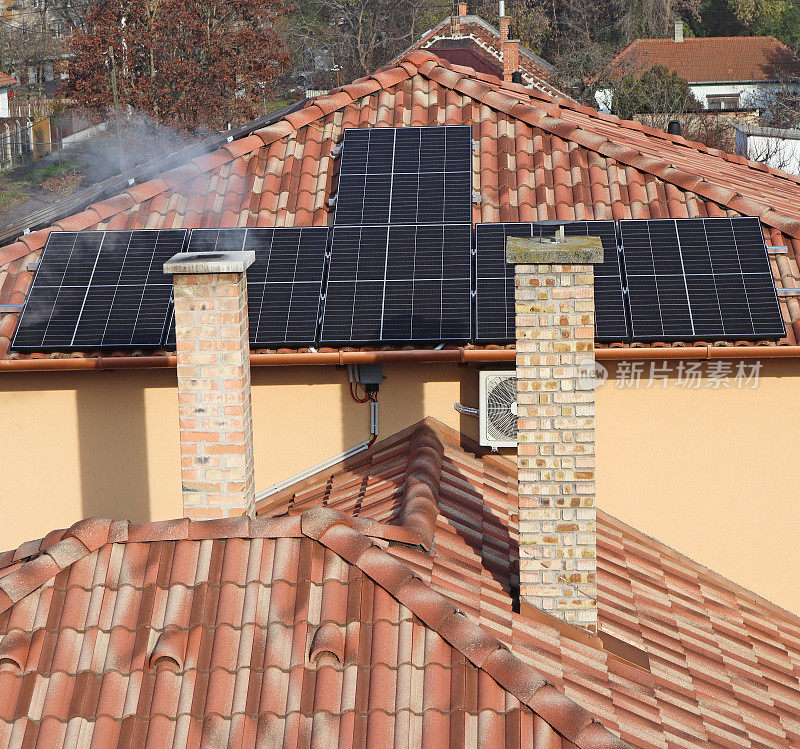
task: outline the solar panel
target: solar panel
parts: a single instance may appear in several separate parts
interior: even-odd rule
[[[627,220],[620,223],[633,337],[639,339],[696,339],[781,338],[785,333],[759,218],[753,217],[666,220]]]
[[[388,226],[334,227],[320,341],[324,343],[468,340],[471,332],[471,284],[470,261],[471,225],[421,225],[417,226]]]
[[[313,345],[315,341],[321,297],[328,233],[327,227],[289,228],[205,229],[192,229],[188,248],[189,252],[251,250],[255,252],[255,262],[247,269],[250,345],[264,347]]]
[[[481,341],[512,341],[516,338],[515,324],[514,266],[505,262],[505,245],[507,236],[520,236],[537,238],[554,236],[559,226],[563,224],[566,236],[600,236],[604,249],[604,262],[594,266],[595,284],[595,333],[598,340],[622,340],[628,336],[620,263],[617,248],[615,223],[611,221],[577,221],[573,222],[551,222],[483,224],[476,225],[476,340]]]
[[[472,151],[471,128],[467,126],[439,127],[362,128],[345,130],[339,176],[334,222],[336,226],[352,226],[390,224],[439,224],[472,223]]]
[[[52,232],[49,236],[11,346],[18,350],[145,347],[162,346],[171,305],[172,279],[163,273],[163,263],[181,251],[187,232],[182,229],[163,230]]]

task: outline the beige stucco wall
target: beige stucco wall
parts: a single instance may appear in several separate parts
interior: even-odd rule
[[[167,519],[181,515],[176,383],[175,371],[5,373],[0,376],[0,504],[6,521],[0,525],[0,551],[86,516],[127,517],[137,521]],[[260,491],[369,438],[369,407],[350,400],[346,369],[331,367],[254,368],[253,393],[256,486]],[[388,436],[430,415],[477,438],[477,420],[459,415],[452,407],[453,401],[477,402],[477,377],[469,367],[434,365],[385,367],[387,382],[381,392],[380,436]]]
[[[785,607],[800,614],[800,585],[794,585],[795,549],[800,547],[800,495],[796,480],[797,448],[800,443],[800,417],[793,405],[800,390],[800,362],[767,362],[756,389],[719,389],[682,387],[676,376],[652,387],[617,388],[613,377],[597,391],[598,505],[621,519]],[[0,526],[0,550],[10,547],[91,514],[158,521],[181,513],[175,381],[174,370],[106,373],[24,373],[0,375],[0,502],[4,521]],[[368,437],[368,407],[350,400],[345,369],[327,367],[253,369],[256,485],[261,490],[360,442]],[[380,427],[383,438],[429,415],[475,437],[477,420],[454,412],[452,403],[477,404],[476,368],[453,365],[385,366],[386,380],[381,390]]]
[[[800,484],[798,480],[798,449],[800,445],[800,361],[765,360],[755,387],[713,389],[714,378],[705,377],[696,388],[682,386],[674,368],[670,379],[632,389],[616,387],[614,367],[609,381],[597,390],[597,471],[598,505],[618,518],[788,609],[800,614],[800,585],[797,572],[797,551],[800,547]]]

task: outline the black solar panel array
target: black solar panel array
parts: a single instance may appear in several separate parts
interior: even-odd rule
[[[614,221],[576,221],[572,222],[551,222],[480,224],[476,225],[476,340],[481,341],[514,341],[515,334],[514,266],[505,262],[505,241],[508,236],[517,236],[537,238],[554,236],[559,226],[563,224],[566,236],[600,236],[604,250],[604,262],[594,267],[595,283],[595,315],[596,337],[600,340],[623,340],[629,335],[624,302],[622,275]]]
[[[514,267],[504,262],[507,236],[551,237],[562,223],[567,236],[601,236],[605,261],[594,268],[596,337],[600,340],[761,339],[780,338],[785,332],[759,218],[547,222],[480,224],[475,229],[475,262],[472,258],[472,143],[470,126],[442,127],[368,128],[345,130],[333,227],[195,229],[188,238],[189,252],[253,250],[257,260],[247,271],[251,343],[254,347],[305,346],[324,344],[468,341],[499,342],[515,340]],[[135,347],[144,348],[175,344],[171,278],[163,273],[163,264],[186,245],[187,229],[166,230],[51,232],[11,345],[21,351]]]
[[[471,337],[471,289],[472,149],[471,128],[467,126],[444,127],[373,128],[345,130],[320,340],[324,344],[467,340]]]
[[[785,333],[759,218],[709,218],[704,219],[652,220],[628,220],[619,222],[626,270],[633,339],[641,340],[698,339],[777,338]]]
[[[470,299],[470,253],[471,227],[467,224],[413,226],[334,227],[321,337],[322,343],[464,340],[471,338]]]
[[[467,126],[441,127],[369,128],[345,129],[341,159],[334,222],[335,226],[385,225],[390,224],[433,224],[472,223],[472,151],[471,128]]]
[[[247,269],[249,324],[251,345],[259,347],[298,346],[314,345],[323,288],[323,278],[328,231],[326,227],[300,228],[196,229],[191,231],[188,252],[254,250],[255,262]]]
[[[126,347],[157,347],[163,344],[171,307],[172,279],[163,273],[163,263],[181,250],[186,237],[186,229],[165,230],[54,232],[50,235],[12,343],[16,350],[33,350]]]

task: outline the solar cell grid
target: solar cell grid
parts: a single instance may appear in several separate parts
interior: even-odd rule
[[[334,219],[335,226],[351,225],[472,223],[472,175],[471,128],[467,126],[441,127],[366,128],[345,130]]]
[[[11,346],[19,350],[127,347],[156,347],[162,345],[171,303],[172,280],[162,272],[163,263],[182,249],[186,234],[186,230],[138,230],[127,231],[52,232],[49,237]]]
[[[249,326],[251,345],[264,347],[313,345],[316,337],[328,235],[327,227],[282,227],[281,228],[211,229],[192,230],[189,242],[189,251],[228,251],[245,250],[254,252],[256,261],[247,269]]]
[[[756,217],[663,220],[628,220],[619,222],[626,270],[633,338],[641,339],[732,339],[753,337],[778,338],[785,334],[760,222]]]
[[[621,269],[618,256],[615,223],[611,221],[577,221],[568,223],[560,222],[509,223],[503,224],[480,224],[476,226],[476,340],[481,341],[513,341],[516,337],[515,314],[514,266],[505,262],[505,243],[508,236],[522,236],[538,238],[554,236],[559,226],[563,224],[566,236],[600,236],[604,249],[604,262],[595,266],[595,317],[596,337],[600,340],[621,340],[627,337],[628,329],[624,302]]]
[[[410,226],[334,227],[321,335],[322,343],[353,342],[468,340],[470,336],[470,259],[471,227],[467,225],[422,225]]]

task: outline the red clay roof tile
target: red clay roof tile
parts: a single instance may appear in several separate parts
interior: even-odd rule
[[[515,614],[512,593],[518,583],[516,476],[514,466],[502,459],[473,457],[459,448],[459,437],[438,426],[445,438],[434,556],[400,546],[386,550],[452,602],[447,615],[434,603],[430,614],[441,635],[464,615],[454,613],[459,606],[551,681],[559,694],[562,688],[618,734],[639,746],[698,745],[719,734],[717,715],[725,714],[725,725],[746,745],[788,746],[800,736],[793,717],[800,705],[800,620],[604,514],[598,516],[600,630],[641,650],[652,673],[544,622],[529,620],[529,608]],[[322,502],[345,513],[357,511],[389,523],[400,522],[402,483],[410,456],[410,429],[370,451],[259,504],[259,513],[303,512]],[[401,580],[409,599],[426,611],[425,584]],[[764,651],[767,642],[772,661],[789,664],[784,681],[767,661],[754,659],[748,653]],[[501,651],[480,660],[484,671],[506,658]],[[384,566],[368,552],[361,557],[366,568],[383,570]],[[594,725],[584,728],[577,742],[593,741]],[[472,640],[463,633],[460,650],[468,648]],[[762,623],[770,620],[780,624],[765,631]],[[384,587],[392,591],[397,583],[387,579]],[[390,566],[386,567],[386,576],[399,574]],[[756,718],[751,705],[761,711]]]
[[[118,736],[140,742],[160,717],[159,731],[215,719],[214,742],[232,736],[235,719],[250,721],[253,736],[256,724],[268,719],[291,746],[299,740],[296,705],[307,715],[328,716],[300,742],[324,741],[330,721],[345,745],[363,745],[376,730],[396,737],[406,731],[410,745],[420,745],[424,731],[435,746],[447,743],[450,721],[463,714],[466,695],[453,679],[457,672],[471,684],[485,683],[475,698],[473,713],[486,709],[496,736],[521,744],[536,731],[545,747],[558,735],[526,705],[546,687],[530,666],[493,655],[500,645],[459,613],[444,629],[444,639],[418,619],[442,620],[456,609],[416,578],[391,576],[395,597],[329,550],[326,542],[349,538],[355,560],[373,570],[384,556],[391,567],[399,564],[347,525],[341,513],[312,511],[297,519],[192,522],[184,540],[185,523],[142,526],[96,521],[76,524],[66,542],[108,540],[108,544],[74,561],[68,569],[55,573],[51,557],[36,557],[1,578],[0,600],[8,589],[19,602],[0,613],[0,648],[19,669],[16,673],[0,669],[0,736],[5,743],[43,725],[80,725],[83,736],[102,741]],[[573,732],[583,747],[622,745],[597,729],[594,742],[585,741],[581,728],[593,719],[564,696],[542,700],[566,732]],[[361,703],[342,679],[341,664],[356,664],[368,701]],[[286,538],[287,520],[319,535],[321,546],[311,538]],[[248,602],[248,592],[270,588],[269,609]],[[90,604],[102,589],[115,614],[113,620],[103,619],[104,607]],[[425,674],[423,688],[411,689],[411,659]],[[25,627],[40,644],[27,649],[20,633]],[[47,736],[56,746],[72,743],[65,732]],[[504,698],[506,678],[523,703]],[[165,608],[153,595],[171,585]],[[433,447],[427,428],[418,437],[428,451]],[[35,675],[44,688],[35,693],[26,675]],[[322,628],[311,623],[318,619],[312,600],[320,604]],[[410,644],[424,641],[428,644],[414,656]],[[492,664],[494,681],[476,661]],[[344,634],[367,623],[357,638]],[[42,607],[49,607],[47,628],[41,618]],[[351,723],[355,710],[367,723]],[[398,606],[405,593],[412,609]],[[99,625],[109,634],[100,640]],[[399,633],[408,644],[399,648]],[[559,745],[573,746],[565,737]]]
[[[629,44],[614,60],[614,64],[625,70],[661,65],[676,72],[679,76],[692,83],[776,80],[796,72],[800,66],[800,62],[788,47],[773,37],[708,37],[686,38],[681,43],[670,39],[638,39]]]
[[[100,202],[97,208],[58,223],[63,228],[110,228],[230,226],[325,225],[329,219],[326,200],[336,166],[327,154],[345,126],[416,124],[473,124],[480,143],[478,186],[482,199],[477,215],[484,221],[515,220],[731,215],[745,210],[760,216],[766,231],[777,230],[770,241],[789,246],[789,260],[795,261],[800,234],[800,180],[753,163],[562,100],[498,81],[490,76],[473,74],[418,50],[408,60],[417,71],[410,80],[408,66],[391,69],[345,87],[270,126],[165,175],[168,181],[157,179],[129,188],[123,196]],[[49,229],[22,237],[22,241],[0,249],[0,268],[41,249]],[[800,311],[795,299],[781,299],[789,329],[784,343],[797,343]],[[0,350],[7,351],[16,313],[8,313],[1,323]],[[787,269],[776,264],[778,283],[794,286]],[[515,170],[506,152],[512,147],[516,154]],[[9,293],[1,302],[12,303]],[[292,123],[305,125],[298,131]]]

